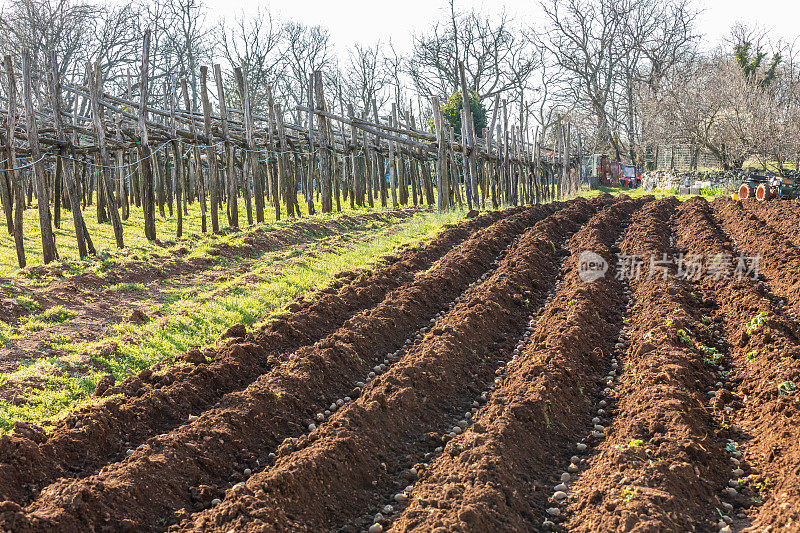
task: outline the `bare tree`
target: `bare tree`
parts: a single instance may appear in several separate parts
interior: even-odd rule
[[[371,113],[373,98],[377,103],[378,107],[382,107],[390,97],[384,89],[391,81],[390,69],[386,68],[384,45],[379,42],[372,46],[365,46],[357,43],[348,51],[348,62],[344,74],[344,87],[345,95],[350,102],[354,101],[365,116]]]
[[[103,19],[103,8],[86,2],[74,2],[70,0],[10,0],[5,3],[0,12],[0,47],[12,56],[16,64],[20,64],[24,50],[29,52],[31,72],[40,74],[47,71],[49,53],[54,50],[59,67],[59,75],[74,78],[88,59],[95,30],[95,21]]]
[[[458,61],[463,60],[469,86],[481,99],[490,98],[497,94],[518,88],[521,77],[526,78],[535,67],[525,41],[507,14],[502,13],[494,19],[475,11],[460,15],[451,8],[451,18],[445,23],[437,22],[425,33],[414,37],[413,51],[409,61],[408,72],[417,90],[425,96],[447,96],[459,88]]]
[[[223,20],[220,24],[219,31],[221,46],[221,53],[231,68],[241,67],[250,89],[249,96],[253,110],[258,113],[268,114],[267,99],[267,87],[274,87],[283,76],[287,66],[282,60],[281,52],[284,45],[284,36],[283,27],[275,21],[269,12],[258,10],[255,15],[246,16],[242,13],[234,18],[232,24],[228,25]]]
[[[541,4],[547,19],[546,37],[543,42],[560,66],[575,82],[576,100],[597,118],[597,136],[600,144],[611,147],[619,159],[628,144],[630,158],[635,159],[634,146],[641,140],[641,123],[638,119],[637,84],[645,83],[652,91],[657,90],[664,73],[686,53],[690,52],[695,37],[692,31],[695,14],[685,0],[543,0]]]
[[[307,105],[307,96],[313,73],[318,70],[323,71],[327,70],[333,66],[333,57],[328,30],[319,26],[308,26],[299,22],[289,21],[284,26],[285,39],[284,62],[286,76],[284,76],[284,84],[280,93],[291,99],[291,105]]]

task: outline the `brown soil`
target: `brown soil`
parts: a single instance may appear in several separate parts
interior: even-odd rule
[[[732,501],[736,508],[730,514],[737,529],[747,528],[751,531],[764,531],[770,528],[789,531],[800,529],[800,450],[800,394],[781,393],[780,386],[784,383],[800,383],[800,325],[787,314],[787,310],[770,290],[772,282],[766,284],[747,278],[728,280],[704,279],[718,306],[719,313],[723,315],[725,358],[718,372],[721,382],[725,382],[713,405],[715,417],[728,430],[726,437],[734,441],[744,457],[732,457],[738,462],[731,465],[731,479],[744,480],[737,496]],[[688,222],[680,228],[680,245],[694,253],[726,253],[736,257],[740,253],[715,222],[705,201],[691,201],[682,206],[680,219]],[[762,210],[771,220],[780,220],[787,207],[780,202],[768,202]],[[761,327],[752,328],[752,320],[761,314],[767,318]],[[769,209],[773,204],[776,212],[769,216]]]
[[[786,235],[777,231],[749,211],[742,207],[742,203],[723,198],[714,200],[712,204],[713,211],[725,232],[730,235],[740,251],[751,256],[760,255],[760,273],[771,280],[773,290],[777,295],[785,298],[796,313],[800,310],[800,249],[789,240]]]
[[[414,466],[413,459],[441,443],[430,436],[455,422],[453,418],[468,408],[472,398],[479,394],[479,384],[490,381],[499,360],[509,358],[514,343],[522,332],[534,302],[541,300],[553,279],[558,250],[551,243],[560,243],[595,210],[586,202],[580,202],[551,216],[535,225],[518,240],[496,269],[477,290],[469,292],[397,363],[384,374],[376,378],[357,400],[347,404],[317,431],[310,434],[311,443],[303,449],[280,457],[274,467],[252,477],[239,491],[235,491],[219,505],[183,524],[191,529],[202,530],[209,528],[247,530],[267,529],[284,531],[328,529],[351,522],[367,509],[383,504],[397,489],[395,476]],[[339,483],[348,487],[347,491],[330,491]]]
[[[384,265],[373,271],[341,273],[334,284],[314,294],[290,304],[286,315],[265,325],[262,330],[231,341],[221,349],[193,350],[179,358],[176,365],[157,365],[156,372],[148,369],[116,386],[106,389],[102,396],[112,396],[109,400],[97,406],[81,410],[56,423],[41,444],[17,435],[0,436],[0,498],[23,502],[43,486],[61,476],[70,476],[94,470],[156,433],[164,431],[186,421],[189,415],[206,409],[225,394],[243,388],[283,358],[282,354],[313,343],[336,329],[350,316],[377,303],[391,290],[411,280],[418,271],[426,268],[474,231],[490,224],[509,213],[493,213],[468,221],[444,231],[427,246],[403,252],[399,257],[384,257]]]
[[[409,506],[393,524],[392,531],[528,531],[536,528],[547,504],[549,486],[558,484],[558,466],[569,461],[574,442],[579,439],[594,398],[601,386],[597,380],[608,363],[608,354],[613,348],[615,333],[621,325],[623,300],[620,296],[620,284],[609,271],[601,280],[586,283],[579,279],[577,265],[580,254],[587,249],[599,254],[613,266],[617,262],[611,244],[640,201],[623,201],[604,208],[568,242],[569,258],[562,267],[563,277],[562,287],[532,325],[530,340],[516,361],[506,366],[505,377],[486,405],[477,412],[474,423],[466,432],[447,444],[442,455],[424,470]]]
[[[268,454],[285,438],[295,435],[314,414],[314,405],[327,405],[332,398],[340,397],[352,390],[352,376],[361,375],[384,358],[386,352],[399,347],[403,339],[426,323],[440,309],[441,303],[463,291],[491,262],[510,240],[528,225],[552,211],[552,205],[522,210],[475,234],[460,246],[450,251],[429,270],[399,289],[391,292],[382,303],[347,320],[337,332],[281,360],[244,390],[226,395],[218,405],[172,431],[150,439],[135,450],[131,450],[123,461],[106,465],[96,474],[75,480],[58,481],[45,488],[22,514],[14,514],[7,519],[19,530],[45,527],[67,531],[108,527],[116,530],[131,520],[150,530],[174,519],[176,511],[208,505],[208,495],[217,494],[226,482],[241,478],[244,466],[252,470],[269,463]],[[252,357],[263,349],[258,343],[246,342],[230,347],[237,358]],[[80,502],[79,506],[66,508],[59,503],[76,499]],[[80,495],[95,491],[98,485],[104,488],[91,498]]]
[[[774,202],[755,207],[729,201],[631,199],[603,197],[481,215],[447,231],[425,249],[408,251],[372,272],[349,272],[312,301],[296,301],[282,317],[258,331],[230,328],[223,348],[187,352],[182,366],[158,368],[97,393],[111,395],[102,405],[74,415],[48,432],[22,424],[0,443],[0,496],[0,531],[437,531],[800,531],[800,392],[787,384],[800,385],[800,326],[793,316],[800,308],[800,251],[788,236],[789,206]],[[650,254],[762,253],[761,271],[766,280],[678,279],[674,267],[666,279],[647,276]],[[603,279],[581,282],[576,267],[583,250],[598,252],[611,267]],[[631,253],[644,256],[643,276],[628,284],[613,277],[616,261]]]
[[[773,229],[784,235],[796,245],[800,246],[800,211],[797,200],[776,200],[767,202],[753,201],[749,201],[741,202],[741,205],[749,212],[755,215]]]
[[[618,382],[607,395],[612,423],[604,425],[606,435],[568,495],[564,528],[576,531],[685,531],[708,530],[718,499],[717,492],[725,483],[725,460],[721,441],[715,436],[713,420],[705,408],[706,390],[714,378],[697,351],[677,334],[681,330],[689,332],[693,339],[707,341],[701,319],[706,310],[701,296],[693,292],[683,280],[648,276],[631,281],[634,303],[631,309],[630,343],[620,358],[623,370]],[[669,220],[677,202],[672,199],[653,202],[634,220],[620,248],[627,254],[642,254],[647,263],[651,254],[671,253]]]

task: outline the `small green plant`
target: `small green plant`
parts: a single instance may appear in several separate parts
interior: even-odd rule
[[[573,306],[576,305],[577,301],[575,298],[573,298],[567,302],[568,307],[569,306]]]
[[[724,356],[723,354],[718,352],[715,348],[712,347],[702,346],[701,349],[703,351],[708,355],[704,358],[704,362],[707,364],[716,366],[719,365]]]
[[[27,310],[29,313],[38,310],[39,305],[36,301],[31,298],[27,296],[21,295],[22,296],[15,297],[12,301],[13,304],[20,306]]]
[[[51,335],[47,342],[50,346],[55,347],[60,347],[68,344],[72,342],[72,340],[68,336],[60,334]]]
[[[732,453],[737,453],[738,449],[736,444],[732,442],[729,442],[726,446],[725,448],[727,452]]]
[[[617,445],[617,449],[623,450],[627,448],[637,448],[643,446],[643,441],[640,439],[632,439],[627,445],[623,444]]]
[[[756,358],[757,354],[757,352],[755,351],[751,351],[746,354],[746,357],[748,361],[751,361]]]
[[[768,316],[767,312],[763,311],[752,318],[747,327],[747,333],[750,334],[758,330],[765,325],[766,321],[766,317]]]
[[[794,393],[797,389],[797,385],[792,381],[785,381],[778,386],[778,391],[779,395],[783,396],[788,395]]]
[[[638,496],[639,488],[637,487],[632,489],[628,488],[623,489],[622,494],[622,500],[625,502],[630,502]]]
[[[690,331],[684,329],[680,329],[676,332],[681,343],[685,345],[690,346],[694,344],[691,335]]]

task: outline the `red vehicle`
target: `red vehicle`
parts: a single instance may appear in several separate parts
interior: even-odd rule
[[[641,186],[641,176],[637,172],[635,166],[632,165],[620,164],[621,171],[619,179],[620,186],[630,188],[635,188]]]

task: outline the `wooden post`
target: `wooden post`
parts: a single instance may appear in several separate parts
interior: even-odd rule
[[[380,189],[381,205],[382,207],[386,207],[388,202],[387,193],[387,187],[385,171],[385,163],[382,154],[378,151],[375,152],[375,160],[376,170],[375,174],[378,180]],[[380,119],[377,108],[376,99],[373,98],[372,103],[372,110],[376,126],[380,124]],[[380,138],[375,134],[375,143],[379,146],[380,142]]]
[[[183,161],[181,145],[177,138],[176,117],[176,103],[177,97],[176,93],[177,89],[173,80],[169,92],[169,102],[170,120],[169,125],[171,139],[172,137],[171,145],[174,162],[171,177],[175,194],[177,214],[176,238],[181,238],[183,230],[182,184],[183,170]]]
[[[461,119],[461,135],[462,157],[462,168],[465,192],[468,209],[472,211],[472,192],[471,188],[472,184],[470,168],[468,160],[468,127],[467,123],[469,119],[469,115],[466,111],[463,105],[460,113]]]
[[[36,121],[33,103],[29,52],[26,50],[23,56],[23,84],[25,107],[27,119],[27,132],[35,178],[38,209],[44,262],[49,263],[58,258],[51,220],[45,170],[39,139],[38,127]]]
[[[8,83],[7,91],[9,104],[6,124],[7,128],[7,134],[6,138],[7,146],[8,171],[10,180],[13,185],[14,195],[14,236],[19,268],[26,267],[23,226],[24,196],[23,183],[16,170],[18,166],[14,144],[17,116],[17,94],[13,63],[10,55],[5,55],[4,60]]]
[[[62,173],[73,217],[73,221],[80,258],[84,258],[90,253],[94,255],[95,251],[88,234],[80,207],[80,201],[75,183],[73,172],[74,168],[70,161],[62,161]],[[53,122],[58,140],[66,142],[67,140],[61,115],[61,90],[60,77],[57,66],[55,52],[52,52],[50,57],[51,65],[50,89],[51,95],[51,103],[53,111]],[[59,148],[59,157],[61,158],[65,155],[66,147]]]
[[[320,141],[320,172],[322,212],[327,213],[332,212],[331,180],[331,160],[330,145],[328,133],[328,123],[325,115],[319,114],[318,118]],[[321,70],[314,71],[315,99],[315,110],[324,112],[326,109],[324,94],[322,75]]]
[[[459,207],[463,206],[461,195],[461,187],[459,182],[457,162],[453,146],[455,142],[454,128],[451,126],[449,130],[448,149],[449,148],[451,164],[451,175],[453,194],[453,198],[450,204],[454,201],[458,203]]]
[[[315,163],[316,159],[315,152],[315,145],[313,131],[314,104],[313,79],[309,77],[307,90],[308,110],[307,118],[309,150],[306,177],[306,199],[309,215],[315,214],[314,197],[314,181]]]
[[[274,109],[278,139],[278,144],[276,154],[281,194],[283,195],[288,215],[293,218],[296,216],[294,207],[296,202],[296,187],[289,173],[287,153],[289,149],[287,142],[283,120],[283,112],[280,104],[275,104]],[[299,216],[299,208],[297,214]]]
[[[110,170],[110,161],[103,122],[103,114],[99,99],[102,92],[102,74],[99,61],[93,68],[91,63],[87,63],[86,70],[90,92],[91,112],[99,149],[100,171],[108,215],[111,219],[117,247],[124,248],[122,227]]]
[[[226,189],[228,198],[228,216],[229,226],[239,228],[238,213],[238,194],[236,185],[235,168],[233,149],[230,139],[230,135],[228,121],[228,114],[220,64],[213,65],[218,95],[218,103],[222,128],[223,148],[223,152],[225,155],[225,181],[227,185]],[[245,201],[249,204],[249,196]],[[252,212],[249,218],[252,219]]]
[[[351,185],[350,191],[351,195],[350,204],[352,210],[355,202],[361,207],[363,205],[363,199],[360,197],[361,185],[363,178],[360,162],[358,156],[354,154],[357,143],[357,132],[355,127],[351,122],[350,129],[350,141],[348,146],[348,150],[352,172],[353,179]],[[354,108],[351,103],[347,105],[348,116],[352,122],[355,118]],[[359,198],[353,198],[358,194]]]
[[[267,87],[267,100],[269,111],[268,123],[269,133],[269,145],[272,149],[276,160],[276,164],[274,167],[268,163],[270,171],[270,192],[275,212],[276,220],[280,220],[280,190],[277,164],[277,160],[280,156],[280,149],[277,145],[276,140],[277,135],[275,131],[276,127],[276,121],[274,104],[270,87]],[[269,151],[268,153],[268,161],[269,159]]]
[[[201,211],[201,231],[206,234],[207,230],[206,201],[206,189],[203,177],[201,162],[201,153],[199,148],[194,117],[194,110],[189,96],[187,83],[184,77],[180,79],[181,90],[184,106],[192,118],[189,123],[189,127],[191,138],[193,142],[192,149],[194,164],[194,169],[195,187],[197,187]]]
[[[211,108],[208,93],[207,82],[208,70],[206,66],[201,66],[201,99],[203,108],[204,120],[204,133],[206,140],[206,153],[208,169],[207,181],[210,200],[210,210],[212,226],[212,231],[217,234],[220,231],[218,218],[218,199],[217,182],[218,170],[216,156],[216,148],[213,141],[213,137],[211,127]]]
[[[472,192],[472,199],[468,199],[468,205],[474,204],[478,207],[477,176],[477,167],[474,152],[476,145],[475,141],[474,120],[469,100],[469,91],[466,83],[465,70],[463,61],[459,61],[458,67],[462,93],[462,110],[466,113],[465,135],[462,139],[462,143],[465,146],[463,151],[466,156],[463,162],[465,169],[465,190]],[[467,180],[469,180],[469,186],[467,187]]]
[[[257,153],[254,141],[254,129],[251,104],[248,87],[241,68],[237,66],[234,70],[235,75],[244,113],[244,121],[247,150],[245,159],[247,163],[247,168],[244,188],[245,194],[249,196],[250,183],[252,182],[255,199],[256,223],[264,223],[264,193],[262,187],[262,183],[258,176],[258,160]],[[252,219],[248,221],[252,225]]]
[[[392,204],[393,208],[398,208],[397,185],[397,166],[395,148],[395,141],[391,140],[389,142],[389,154],[390,176],[391,190]],[[392,114],[389,118],[389,127],[394,127],[393,119],[396,115],[396,105],[392,103]]]
[[[152,154],[149,144],[149,136],[147,124],[147,102],[149,90],[149,65],[150,43],[150,30],[147,30],[144,35],[143,50],[140,78],[140,102],[138,118],[140,139],[139,151],[140,161],[139,166],[141,175],[142,203],[145,235],[148,240],[156,241],[154,194],[154,189],[151,158]]]
[[[502,100],[503,114],[503,131],[502,135],[503,141],[503,151],[502,180],[504,193],[503,196],[505,204],[511,204],[511,191],[510,162],[510,143],[506,100]]]

